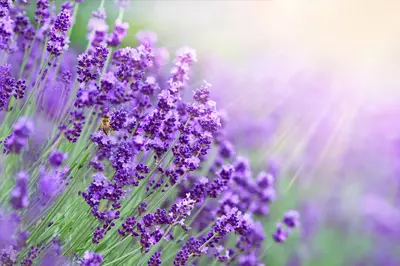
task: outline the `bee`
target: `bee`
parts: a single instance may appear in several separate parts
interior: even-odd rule
[[[99,128],[99,130],[102,130],[107,136],[111,130],[110,122],[110,118],[106,113],[102,118]]]

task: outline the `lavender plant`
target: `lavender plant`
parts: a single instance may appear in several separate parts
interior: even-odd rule
[[[137,35],[138,47],[119,47],[127,34],[128,24],[123,19],[126,2],[117,1],[119,16],[111,33],[107,24],[103,0],[88,23],[87,49],[78,56],[69,47],[69,39],[81,1],[65,2],[59,7],[49,0],[39,0],[35,2],[0,0],[0,100],[1,122],[0,134],[3,153],[1,160],[0,260],[2,265],[203,265],[207,263],[241,265],[262,265],[267,245],[274,241],[282,243],[299,223],[299,214],[295,211],[288,211],[277,225],[276,232],[265,232],[260,221],[268,216],[270,203],[275,199],[274,183],[276,176],[273,172],[261,172],[254,178],[248,159],[237,155],[233,145],[225,139],[224,129],[226,124],[210,94],[211,85],[206,82],[194,92],[191,100],[186,100],[191,67],[197,60],[195,51],[187,46],[178,51],[169,71],[164,70],[168,59],[165,48],[158,47],[156,34],[141,31]],[[31,5],[35,5],[34,20],[30,20],[26,11]]]

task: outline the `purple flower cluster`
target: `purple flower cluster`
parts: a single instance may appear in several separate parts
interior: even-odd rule
[[[10,214],[4,214],[1,210],[0,215],[0,265],[15,265],[20,251],[26,247],[26,242],[30,234],[28,231],[23,231],[22,228],[23,225],[22,220],[22,216],[18,213],[23,213],[23,211],[28,209],[29,203],[28,187],[29,177],[26,172],[21,171],[17,174],[14,187],[10,194],[10,205],[14,211]],[[39,250],[37,247],[32,246],[28,251],[25,257],[20,260],[21,265],[32,265],[38,254]]]
[[[235,251],[232,249],[227,250],[225,255],[221,255],[221,246],[216,246],[218,242],[222,241],[225,236],[229,234],[237,234],[240,241],[245,241],[241,238],[246,238],[250,241],[255,241],[249,234],[253,231],[251,221],[248,216],[243,214],[235,208],[233,208],[224,215],[218,217],[213,228],[203,237],[195,238],[191,237],[177,254],[174,261],[174,265],[187,265],[190,258],[199,256],[203,253],[209,253],[210,249],[215,249],[216,253],[215,254],[216,259],[222,262],[232,261]],[[236,247],[242,248],[241,252],[247,252],[252,251],[238,246]],[[258,245],[262,243],[263,238],[261,236],[261,241],[256,242]],[[247,246],[252,248],[256,248],[258,246]]]
[[[12,52],[13,50],[12,44],[13,46],[12,39],[14,33],[13,31],[15,24],[14,20],[11,18],[12,14],[10,14],[10,10],[13,3],[9,0],[2,0],[0,4],[0,49],[6,52]]]
[[[90,48],[92,49],[104,44],[107,38],[107,33],[109,28],[108,25],[105,20],[106,18],[106,13],[104,8],[99,8],[99,9],[93,12],[88,24],[88,38],[90,42],[91,46]]]
[[[185,229],[184,222],[186,217],[190,216],[191,212],[194,207],[195,201],[191,199],[189,193],[185,198],[180,200],[172,205],[169,211],[159,208],[153,213],[146,213],[138,223],[134,217],[127,218],[118,231],[121,236],[131,235],[131,236],[140,238],[140,243],[144,251],[149,251],[151,247],[158,243],[162,238],[164,231],[160,228],[165,225],[175,226],[180,225]],[[138,212],[141,214],[145,212],[144,210]]]
[[[78,68],[77,70],[78,78],[77,78],[80,83],[86,83],[92,80],[97,80],[103,67],[109,52],[109,51],[105,46],[99,45],[94,50],[93,54],[89,54],[87,53],[83,54],[78,57]],[[90,96],[84,93],[82,93],[76,97],[84,103],[76,103],[79,104],[83,104],[87,101],[94,100]]]
[[[103,261],[103,259],[101,255],[93,252],[86,251],[84,254],[83,258],[79,260],[79,265],[88,266],[100,266]]]
[[[67,158],[67,154],[64,153],[56,150],[54,150],[50,153],[49,157],[49,161],[52,166],[56,168],[62,165],[64,160],[68,159]]]
[[[91,206],[92,210],[92,214],[98,219],[104,223],[103,227],[98,227],[95,233],[93,238],[93,242],[98,243],[101,238],[105,235],[107,231],[111,229],[115,225],[112,220],[118,219],[120,214],[118,210],[121,206],[120,205],[120,201],[125,192],[118,185],[114,184],[110,181],[101,173],[96,173],[93,177],[94,180],[82,195],[86,202]],[[100,210],[100,200],[105,200],[112,204],[109,209],[104,210]]]
[[[180,186],[180,195],[189,192],[197,203],[202,203],[203,206],[199,208],[200,213],[193,222],[192,226],[199,231],[203,231],[213,223],[213,227],[205,235],[195,238],[190,238],[178,253],[174,260],[174,265],[187,265],[190,259],[199,256],[204,253],[214,256],[217,261],[224,263],[236,263],[240,265],[261,265],[259,257],[263,253],[262,246],[265,239],[265,234],[262,224],[258,221],[254,221],[252,217],[262,217],[269,214],[268,206],[275,198],[274,182],[276,176],[269,172],[260,172],[255,178],[253,176],[248,158],[236,156],[236,152],[232,144],[224,139],[224,128],[214,132],[214,140],[219,149],[218,155],[208,169],[208,178],[201,178],[195,175],[187,179],[186,184]],[[209,96],[204,87],[194,93],[194,96],[199,101],[207,101]],[[224,244],[228,236],[233,234],[237,236],[235,246],[225,248],[217,243]],[[294,211],[288,213],[286,223],[294,225],[299,225]],[[293,216],[292,223],[289,221]]]
[[[42,25],[43,24],[49,19],[50,15],[49,9],[50,5],[48,0],[38,0],[36,4],[37,10],[36,8],[35,15],[35,21]]]
[[[128,28],[129,28],[129,24],[120,20],[121,19],[117,19],[115,23],[114,29],[112,33],[109,36],[107,41],[108,45],[112,47],[116,47],[120,45],[125,37],[126,37]]]
[[[6,154],[10,153],[10,152],[19,154],[22,150],[27,144],[27,141],[33,130],[34,129],[33,124],[31,120],[25,117],[22,117],[14,124],[12,133],[4,139],[4,153]]]
[[[224,165],[221,170],[217,176],[213,181],[208,187],[208,192],[207,190],[208,195],[212,198],[216,198],[224,191],[228,184],[232,175],[233,171],[233,167],[230,165]]]
[[[193,49],[188,47],[184,47],[177,52],[177,56],[175,60],[174,65],[171,72],[172,75],[168,81],[170,87],[169,89],[171,93],[175,94],[182,90],[185,87],[186,83],[189,79],[189,72],[190,67],[193,63],[197,61],[196,54]]]
[[[290,230],[295,228],[299,226],[300,222],[300,216],[298,212],[293,210],[290,210],[286,212],[282,221],[282,222],[276,224],[276,230],[273,235],[273,240],[274,238],[275,242],[280,243],[285,242],[288,236],[289,236]]]
[[[30,266],[34,264],[34,261],[37,257],[39,252],[39,248],[35,247],[32,246],[30,250],[29,250],[27,255],[23,260],[22,259],[21,266]]]
[[[11,65],[1,65],[0,68],[0,111],[5,110],[8,106],[9,101],[11,97],[12,96],[13,96],[17,99],[19,99],[23,98],[26,90],[26,81],[22,79],[18,80],[18,81],[11,76]]]
[[[29,176],[24,172],[18,172],[17,176],[14,189],[11,191],[10,198],[10,203],[14,210],[19,210],[23,209],[27,207],[29,203],[28,190],[28,182]]]
[[[13,79],[10,75],[10,70],[11,66],[9,65],[4,65],[0,66],[0,110],[3,110],[8,107],[8,102],[11,96],[14,89],[15,79]]]
[[[159,252],[155,252],[151,257],[149,261],[148,262],[148,266],[160,266],[162,262],[161,259],[161,253]]]
[[[17,5],[12,4],[12,0],[2,0],[0,3],[0,49],[6,53],[11,54],[16,52],[19,50],[24,50],[30,43],[34,39],[35,33],[35,29],[27,15],[25,10]]]
[[[70,118],[69,122],[70,126],[68,129],[64,125],[62,128],[67,139],[72,142],[76,142],[81,134],[85,121],[85,109],[97,105],[101,105],[106,98],[106,93],[101,91],[101,90],[95,81],[97,80],[103,68],[108,55],[109,51],[105,46],[98,46],[92,54],[87,53],[83,54],[78,57],[77,78],[81,85],[77,93],[77,97],[74,106],[74,110],[70,112]]]
[[[69,38],[68,37],[67,32],[71,25],[71,12],[69,9],[63,8],[57,16],[53,26],[50,31],[49,35],[49,39],[47,45],[47,50],[51,55],[56,56],[61,55],[64,50],[68,49]]]
[[[0,250],[0,259],[1,265],[10,266],[15,265],[16,263],[18,253],[17,255],[17,253],[12,246],[8,246],[7,248],[4,248]]]
[[[158,95],[154,108],[151,103],[151,98],[160,87],[151,76],[146,77],[146,70],[153,65],[153,55],[149,44],[142,44],[137,49],[127,48],[116,51],[113,56],[113,62],[115,73],[109,71],[101,81],[101,88],[94,93],[85,97],[85,102],[78,94],[78,107],[99,106],[103,110],[107,110],[109,104],[120,104],[120,109],[110,112],[110,129],[116,133],[109,135],[104,129],[93,134],[91,139],[98,147],[95,158],[91,163],[98,170],[104,170],[100,165],[108,161],[115,171],[111,181],[97,173],[94,181],[82,195],[92,208],[92,213],[105,224],[96,231],[95,243],[102,238],[107,231],[116,223],[112,221],[119,218],[120,203],[128,188],[139,186],[140,181],[151,178],[152,190],[166,191],[170,186],[176,184],[187,172],[196,170],[199,166],[200,162],[199,156],[205,156],[211,145],[212,133],[216,131],[220,125],[219,119],[216,113],[215,104],[207,98],[196,98],[198,102],[189,106],[188,112],[180,113],[178,107],[181,103],[179,92],[173,87],[163,90]],[[152,241],[155,234],[161,236],[161,231],[154,227],[151,232],[143,228],[157,225],[182,223],[182,219],[189,215],[195,201],[189,197],[183,199],[172,206],[170,211],[158,210],[156,222],[150,222],[150,214],[146,214],[140,222],[136,224],[134,219],[129,218],[119,231],[123,234],[140,235],[144,250],[159,241]],[[171,150],[173,157],[169,170],[158,166],[159,178],[150,176],[150,168],[138,162],[143,151],[147,154],[154,153],[154,157],[161,161]],[[185,72],[177,75],[175,67],[171,74],[174,80],[182,85],[187,78],[188,67],[193,61],[193,54],[183,50],[182,54],[178,54],[175,65],[182,68],[178,71]],[[136,106],[131,108],[122,101],[112,97],[119,88],[123,88],[125,96],[129,95]],[[106,212],[99,213],[98,204],[101,199],[109,201],[111,209],[106,210],[117,215],[108,217]],[[145,213],[143,204],[138,209],[139,213]],[[135,224],[138,232],[134,233],[132,228]],[[164,175],[168,178],[170,182],[164,182]],[[221,178],[228,178],[225,173]],[[205,87],[202,91],[207,94]]]

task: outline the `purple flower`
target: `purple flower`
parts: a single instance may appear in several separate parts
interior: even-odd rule
[[[261,223],[253,220],[253,216],[262,219],[268,214],[270,202],[275,199],[274,181],[275,175],[270,169],[254,177],[247,158],[237,157],[235,147],[227,138],[227,119],[211,98],[210,85],[206,82],[191,95],[183,90],[188,87],[191,68],[196,59],[196,51],[187,47],[178,50],[170,71],[164,71],[169,56],[166,48],[158,47],[157,35],[151,32],[137,32],[139,46],[116,49],[127,35],[128,23],[122,21],[123,4],[119,3],[120,16],[110,34],[103,3],[93,12],[88,24],[88,46],[86,51],[78,56],[67,50],[74,12],[82,0],[68,1],[56,7],[54,1],[37,0],[34,16],[37,32],[24,10],[26,0],[14,1],[0,0],[0,48],[4,53],[2,61],[14,64],[0,66],[0,111],[12,112],[24,105],[28,108],[19,112],[33,111],[36,118],[58,126],[61,132],[48,131],[52,138],[44,143],[30,140],[33,130],[32,122],[23,116],[14,125],[11,133],[5,127],[4,152],[21,154],[20,163],[35,177],[29,189],[28,175],[23,172],[19,173],[9,200],[13,213],[0,216],[0,259],[4,265],[22,261],[22,265],[62,265],[67,261],[61,255],[61,243],[50,240],[58,231],[63,241],[71,240],[79,228],[67,219],[78,219],[83,216],[67,206],[79,188],[87,187],[77,195],[83,198],[94,223],[91,227],[82,220],[82,225],[90,229],[92,243],[98,246],[91,250],[104,250],[105,242],[118,242],[120,238],[135,242],[149,258],[148,265],[161,265],[161,241],[179,244],[183,239],[188,238],[175,257],[174,265],[185,265],[205,254],[210,259],[225,264],[258,265],[265,234]],[[288,211],[273,236],[282,243],[293,228],[299,225],[299,216],[295,211]],[[102,265],[102,255],[87,250],[81,259],[76,258],[82,249],[72,250],[78,242],[65,243],[67,254],[74,253],[74,261],[82,265]],[[60,169],[67,159],[66,151],[73,155],[71,168]],[[40,146],[47,147],[53,144],[47,159],[42,157]],[[9,105],[11,97],[22,99],[28,90],[30,95],[20,103]],[[31,80],[33,84],[13,77],[20,64],[23,68],[18,76]],[[8,123],[15,120],[15,115],[4,114]],[[31,189],[34,193],[30,203],[27,197]],[[68,184],[69,188],[61,198],[60,193]],[[133,256],[120,264],[132,263]],[[83,175],[92,174],[93,179],[89,181]],[[28,143],[33,149],[23,153]],[[216,156],[209,161],[211,151]],[[56,206],[51,206],[53,200],[57,200]],[[32,228],[30,237],[26,228]],[[52,219],[61,215],[64,219]]]
[[[62,2],[61,9],[63,10],[65,9],[71,12],[72,13],[74,7],[72,3],[68,1],[67,1],[63,3]]]
[[[10,245],[6,248],[4,248],[0,250],[0,264],[5,266],[9,266],[16,265],[16,263],[18,255],[17,251],[15,250],[13,246]]]
[[[21,153],[22,149],[26,146],[27,140],[26,142],[26,138],[20,138],[13,134],[10,134],[4,141],[4,153],[7,154],[10,152],[12,152],[17,154]]]
[[[133,236],[137,236],[139,234],[135,231],[135,227],[137,223],[135,217],[131,216],[133,217],[128,217],[122,225],[120,229],[118,229],[118,233],[123,236],[127,235],[128,233]]]
[[[219,262],[225,262],[225,263],[229,261],[230,260],[232,255],[235,254],[235,251],[232,249],[225,250],[225,252],[222,251],[224,251],[224,247],[222,246],[215,247],[217,252],[214,255]]]
[[[125,191],[117,184],[113,183],[106,178],[103,173],[100,172],[93,175],[93,181],[86,190],[87,191],[81,193],[82,196],[87,203],[91,208],[91,212],[99,221],[104,222],[103,227],[98,227],[93,237],[92,242],[97,244],[104,236],[116,223],[112,222],[120,217],[120,201],[125,193]],[[108,202],[108,208],[100,208],[100,202],[101,200]]]
[[[222,216],[217,219],[216,226],[215,225],[214,230],[218,235],[219,236],[224,236],[237,230],[238,230],[243,223],[243,216],[241,212],[236,209],[238,208],[232,208],[234,209],[230,210],[227,214]]]
[[[229,159],[235,156],[235,149],[232,143],[228,141],[224,141],[220,144],[219,153],[223,159]]]
[[[209,181],[206,177],[202,177],[198,180],[200,181],[190,190],[190,198],[197,202],[202,202],[206,196],[207,194],[207,185]]]
[[[210,97],[210,93],[209,89],[211,86],[212,85],[206,82],[205,83],[200,89],[199,89],[194,92],[193,99],[197,101],[197,102],[201,104],[205,104],[209,101]]]
[[[64,133],[67,139],[71,142],[76,142],[78,138],[81,134],[85,120],[85,116],[82,110],[75,110],[71,112],[70,111],[71,119],[70,117],[70,122],[72,125],[72,127],[68,129],[64,129]]]
[[[225,165],[219,173],[217,177],[213,180],[213,182],[209,184],[208,189],[208,193],[210,197],[215,198],[219,196],[226,187],[230,179],[233,172],[233,167],[229,165]]]
[[[146,212],[147,207],[147,203],[145,202],[141,202],[138,207],[138,211],[140,215],[141,214],[145,212]]]
[[[287,225],[289,228],[293,228],[297,227],[300,223],[299,218],[300,220],[300,216],[298,212],[294,210],[290,210],[286,212],[283,219],[283,223]]]
[[[86,83],[91,80],[96,80],[99,76],[103,68],[108,55],[109,51],[104,45],[99,45],[94,50],[93,54],[85,53],[78,56],[77,71],[78,77],[78,81],[82,83]]]
[[[26,89],[26,81],[21,79],[16,82],[14,90],[14,97],[17,99],[22,99],[24,97]]]
[[[127,120],[128,115],[126,111],[122,110],[116,110],[111,114],[110,125],[112,129],[116,131],[120,130],[124,127]]]
[[[50,15],[49,8],[49,1],[47,0],[37,0],[36,5],[37,8],[35,12],[35,20],[40,24],[44,24],[47,19],[49,19]]]
[[[202,241],[198,240],[193,237],[192,237],[188,239],[188,240],[183,246],[182,248],[177,254],[173,262],[175,266],[183,266],[187,265],[187,263],[190,257],[189,256],[196,253],[200,254],[199,249],[202,245]]]
[[[30,119],[29,119],[25,117],[20,117],[13,127],[13,131],[4,141],[4,153],[8,153],[11,152],[19,154],[21,151],[25,146],[27,142],[27,140],[31,134],[33,130],[33,124]]]
[[[12,52],[17,48],[13,46],[12,39],[14,33],[14,29],[15,23],[8,14],[1,18],[0,23],[0,49],[2,50],[6,50],[4,51],[10,53]],[[6,14],[5,9],[3,9],[1,13]]]
[[[56,168],[62,165],[63,161],[67,159],[67,154],[56,150],[54,150],[50,153],[49,157],[49,161],[52,166]]]
[[[11,2],[12,4],[11,0],[1,0],[0,3],[0,17],[4,17],[4,16],[8,15],[10,7],[11,7]]]
[[[261,202],[269,203],[275,200],[276,198],[276,194],[275,189],[271,188],[266,188],[268,189],[264,189],[260,192],[259,193]]]
[[[11,192],[10,197],[10,203],[15,210],[19,210],[23,209],[27,207],[29,203],[28,188],[28,181],[29,177],[27,173],[25,172],[19,172],[17,175],[15,184],[14,188]]]
[[[190,198],[190,194],[188,193],[186,196],[186,198],[180,200],[172,206],[169,212],[169,216],[176,220],[190,216],[191,212],[193,209],[196,202]]]
[[[142,221],[145,227],[150,227],[155,224],[154,215],[150,213],[145,215],[144,215],[142,219]]]
[[[154,55],[152,50],[150,46],[146,45],[141,45],[136,48],[127,47],[117,50],[113,55],[113,64],[117,66],[116,76],[121,82],[125,82],[132,81],[131,87],[132,90],[136,91],[138,86],[144,75],[147,68],[151,67],[153,64],[153,59]]]
[[[300,216],[298,212],[293,210],[288,210],[285,214],[281,222],[276,224],[276,230],[274,234],[273,233],[273,238],[277,243],[281,243],[285,242],[290,233],[290,229],[293,229],[299,225],[300,223],[299,218],[300,220]],[[284,226],[288,227],[285,230]]]
[[[91,43],[91,49],[95,48],[99,46],[104,45],[107,39],[107,34],[109,27],[105,20],[106,18],[106,13],[104,8],[100,8],[97,10],[92,12],[92,16],[88,23],[88,39]]]
[[[91,107],[95,105],[97,101],[97,98],[99,94],[99,89],[96,83],[92,80],[88,79],[88,84],[82,85],[79,89],[77,94],[77,98],[74,104],[74,106],[78,109],[82,109],[86,107]]]
[[[107,40],[108,45],[112,47],[116,47],[120,45],[127,34],[127,31],[129,27],[129,25],[127,22],[123,22],[119,19],[117,19],[115,23],[114,30],[109,36]]]
[[[11,77],[11,65],[4,65],[0,66],[0,111],[1,111],[8,107],[8,103],[11,96],[15,87],[16,83],[15,79]]]
[[[257,184],[260,188],[264,189],[266,188],[270,188],[274,183],[275,179],[272,175],[265,172],[261,172],[257,175],[256,180]]]
[[[33,130],[33,124],[31,120],[25,117],[22,117],[18,119],[18,121],[14,124],[13,129],[13,133],[17,136],[23,138],[28,138],[32,132]]]
[[[155,252],[151,257],[148,262],[148,266],[160,266],[162,262],[161,259],[161,253],[159,252]]]
[[[164,90],[160,92],[158,96],[158,107],[166,112],[167,112],[175,107],[174,106],[175,99],[168,90]]]
[[[62,9],[60,13],[58,14],[53,26],[49,34],[49,39],[47,45],[47,51],[52,55],[57,56],[61,55],[62,52],[68,48],[68,44],[69,40],[67,34],[68,29],[71,27],[71,19],[72,21],[70,10],[66,9]]]
[[[24,259],[22,260],[21,265],[22,266],[29,266],[33,265],[34,262],[33,262],[37,257],[39,252],[39,248],[32,246],[28,252],[28,253]]]
[[[273,233],[273,238],[277,243],[281,243],[285,242],[288,236],[289,232],[283,228],[283,224],[281,223],[277,223],[276,228],[276,230],[274,234]]]
[[[94,252],[85,251],[83,258],[80,259],[79,264],[79,265],[88,266],[100,266],[103,261],[103,259],[101,255]]]
[[[190,67],[193,63],[197,61],[195,49],[194,51],[192,48],[187,47],[183,47],[177,51],[177,55],[175,60],[174,65],[171,71],[171,76],[168,81],[169,87],[170,92],[175,95],[184,88],[189,78],[189,71]]]

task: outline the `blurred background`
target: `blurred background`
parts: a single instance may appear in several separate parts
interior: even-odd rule
[[[279,187],[278,198],[271,210],[271,217],[281,217],[286,209],[298,209],[301,213],[303,225],[299,233],[283,245],[273,245],[267,252],[267,265],[400,265],[400,129],[398,125],[400,116],[400,2],[396,0],[338,0],[332,1],[310,0],[269,0],[215,1],[208,0],[184,1],[130,1],[124,17],[130,24],[129,34],[123,45],[137,45],[135,35],[138,30],[151,30],[157,34],[160,45],[166,47],[173,58],[176,49],[183,45],[191,46],[198,51],[198,60],[190,86],[196,88],[204,79],[213,84],[212,93],[220,108],[226,109],[230,119],[228,135],[230,140],[241,147],[239,153],[250,156],[255,170],[274,169],[279,172]],[[99,6],[100,0],[86,0],[79,12],[77,25],[72,32],[73,43],[79,45],[74,49],[83,50],[86,45],[86,27],[91,12]],[[108,24],[113,25],[119,13],[112,0],[106,0]],[[266,232],[272,232],[277,221],[265,220]]]

